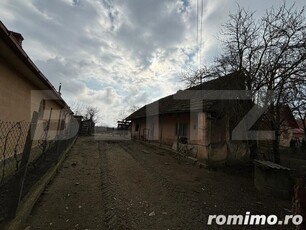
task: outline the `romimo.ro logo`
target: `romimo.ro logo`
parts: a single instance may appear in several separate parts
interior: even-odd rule
[[[304,218],[300,215],[287,215],[281,220],[280,221],[276,215],[251,215],[250,212],[246,212],[246,214],[244,215],[209,215],[207,224],[210,225],[214,224],[221,225],[287,225],[292,223],[294,225],[298,225],[302,224]]]

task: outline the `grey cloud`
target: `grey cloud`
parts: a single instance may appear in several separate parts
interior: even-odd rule
[[[175,5],[174,1],[151,1],[124,1],[123,6],[122,6],[126,12],[126,16],[128,20],[128,23],[123,23],[119,28],[117,32],[116,37],[121,44],[125,47],[128,47],[131,55],[138,60],[145,69],[150,64],[149,60],[157,49],[162,49],[166,50],[178,46],[183,39],[184,35],[186,32],[182,14],[181,14],[174,8],[169,10],[167,5],[171,3]]]
[[[57,88],[60,81],[63,85],[62,90],[64,98],[72,101],[79,100],[87,104],[91,103],[108,112],[106,122],[112,125],[117,117],[116,113],[132,105],[142,105],[158,98],[174,92],[180,88],[179,76],[183,68],[196,67],[196,61],[197,36],[196,29],[196,1],[189,0],[189,4],[183,5],[183,1],[163,0],[31,0],[26,1],[12,0],[0,0],[0,13],[3,21],[9,29],[22,33],[25,39],[23,47],[40,69]],[[235,10],[237,1],[207,0],[205,4],[205,17],[203,21],[204,33],[203,60],[211,60],[215,54],[218,46],[215,36],[221,24],[225,22],[229,11]],[[236,0],[243,6],[248,6],[253,10],[261,11],[265,8],[279,3],[275,0],[268,2],[259,0],[255,3],[241,0]],[[101,88],[90,89],[86,83],[93,78]],[[288,0],[288,4],[294,2]],[[302,5],[299,1],[296,5]],[[153,64],[157,66],[155,70]]]

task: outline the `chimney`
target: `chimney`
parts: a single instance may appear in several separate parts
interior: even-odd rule
[[[59,85],[59,89],[58,92],[60,96],[61,94],[61,82]]]
[[[23,36],[19,33],[11,31],[9,31],[11,36],[12,36],[19,46],[22,47],[22,41],[24,40]]]

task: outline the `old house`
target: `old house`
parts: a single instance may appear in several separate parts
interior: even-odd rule
[[[297,120],[298,127],[297,127],[292,130],[293,134],[293,139],[296,140],[303,141],[301,140],[305,139],[304,126],[305,125],[306,125],[306,120],[303,120],[305,121],[298,119],[300,120]],[[303,124],[304,122],[304,125]]]
[[[290,142],[294,137],[293,138],[294,129],[298,128],[298,124],[289,106],[287,105],[283,105],[281,108],[281,128],[280,143],[280,147],[285,147],[285,148],[290,146]]]
[[[189,88],[183,91],[179,91],[175,94],[165,97],[143,107],[131,114],[125,119],[131,121],[131,132],[132,138],[154,141],[164,145],[172,146],[173,149],[181,148],[181,144],[187,144],[192,155],[202,161],[219,163],[231,160],[241,160],[248,159],[248,148],[245,141],[235,141],[231,140],[231,132],[239,121],[249,109],[251,104],[249,100],[236,102],[237,100],[216,100],[212,98],[201,100],[201,92],[216,90],[218,95],[218,90],[245,90],[244,75],[238,71],[220,78],[209,81],[197,86]],[[191,93],[191,99],[184,99],[180,96]]]
[[[49,119],[51,108],[52,110],[51,118],[54,127],[57,127],[59,119],[64,119],[71,111],[61,96],[45,76],[40,71],[28,56],[22,47],[23,38],[21,34],[14,32],[8,30],[0,20],[0,47],[1,51],[0,56],[0,69],[1,73],[0,78],[0,105],[1,111],[0,116],[0,120],[6,122],[26,121],[29,122],[33,111],[38,111],[41,104],[42,104],[41,118],[46,120]]]
[[[279,145],[281,149],[289,149],[291,140],[294,138],[294,130],[299,127],[289,106],[287,105],[279,105],[280,121],[280,128]],[[257,140],[258,146],[258,153],[264,158],[272,161],[274,160],[273,151],[273,138],[269,135],[260,135],[258,142]],[[276,112],[276,108],[269,107],[267,111],[258,119],[258,129],[263,130],[273,130],[274,117]]]
[[[65,129],[71,118],[72,113],[68,106],[59,93],[31,60],[22,47],[23,38],[21,34],[14,32],[8,30],[0,20],[0,23],[0,107],[0,150],[1,154],[0,159],[1,166],[1,159],[12,157],[12,154],[18,154],[22,151],[24,142],[32,115],[33,111],[39,111],[39,124],[36,131],[33,146],[37,146],[43,138],[49,141],[54,139],[60,130]],[[48,127],[48,132],[45,131]]]

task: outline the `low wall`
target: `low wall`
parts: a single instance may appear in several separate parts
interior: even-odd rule
[[[268,161],[255,161],[255,171],[254,182],[255,186],[259,191],[263,193],[268,194],[279,197],[285,199],[289,199],[292,197],[294,182],[291,176],[291,171],[290,169]]]

